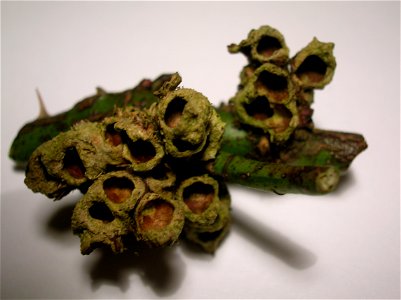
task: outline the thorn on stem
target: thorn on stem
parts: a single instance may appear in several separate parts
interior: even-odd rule
[[[35,89],[37,97],[39,104],[39,114],[37,118],[38,119],[42,119],[50,116],[47,111],[45,107],[45,105],[42,97],[40,93],[38,88]]]

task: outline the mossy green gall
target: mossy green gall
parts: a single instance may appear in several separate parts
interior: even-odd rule
[[[307,88],[322,89],[332,80],[336,66],[336,61],[334,55],[333,56],[334,43],[325,43],[320,41],[316,38],[314,38],[306,47],[301,50],[292,58],[290,63],[292,76],[294,82],[303,89]]]
[[[241,52],[247,57],[250,62],[254,61],[260,63],[272,62],[279,65],[284,65],[288,60],[289,50],[285,42],[284,36],[276,29],[268,25],[264,25],[257,29],[252,29],[249,33],[247,39],[242,40],[239,44],[231,44],[227,47],[230,53],[236,53]]]
[[[89,254],[95,249],[102,246],[109,246],[113,252],[120,253],[126,250],[125,239],[133,234],[132,225],[132,212],[138,201],[142,198],[146,191],[145,183],[140,178],[125,171],[117,171],[111,172],[98,178],[89,188],[85,194],[75,206],[72,217],[72,228],[74,233],[79,236],[81,243],[81,250],[82,254]]]

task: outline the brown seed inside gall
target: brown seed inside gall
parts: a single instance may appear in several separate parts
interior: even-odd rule
[[[278,39],[269,36],[265,36],[260,39],[260,40],[257,46],[257,52],[267,58],[271,56],[277,50],[281,49],[283,47],[282,46]]]
[[[198,214],[203,213],[209,206],[213,200],[215,193],[213,186],[200,182],[195,182],[195,183],[185,188],[183,194],[184,202],[187,206],[193,213]]]
[[[150,202],[146,204],[144,209],[140,212],[140,226],[144,231],[148,230],[161,229],[169,225],[173,219],[174,207],[169,203],[161,199],[157,199]]]
[[[117,203],[121,203],[127,200],[131,195],[135,187],[134,183],[132,181],[125,177],[113,177],[104,181],[103,186],[104,191],[107,197],[113,202]]]
[[[288,127],[292,117],[293,116],[290,110],[289,110],[283,105],[278,104],[273,107],[275,117],[274,122],[270,125],[274,128],[275,132],[279,133],[285,131]]]
[[[308,83],[318,83],[323,80],[327,70],[327,64],[319,57],[315,55],[310,55],[305,59],[299,67],[296,72],[297,77],[304,81]]]
[[[63,160],[63,169],[67,171],[71,176],[77,179],[81,179],[84,178],[85,174],[85,168],[81,159],[75,147],[70,147],[66,149],[65,154]]]
[[[173,128],[177,126],[181,119],[185,105],[188,104],[186,100],[180,97],[176,97],[169,103],[165,113],[164,120],[168,127]]]
[[[259,74],[255,84],[255,88],[264,92],[272,99],[277,100],[275,101],[280,101],[288,97],[288,85],[287,78],[267,71],[263,71]]]
[[[111,124],[106,127],[105,139],[111,144],[111,145],[116,146],[120,145],[122,142],[122,137],[120,133],[114,128],[114,124]]]

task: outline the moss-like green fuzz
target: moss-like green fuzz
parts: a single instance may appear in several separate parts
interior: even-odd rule
[[[232,53],[243,53],[248,61],[241,73],[237,92],[227,105],[221,105],[216,111],[205,96],[192,89],[178,87],[182,80],[178,73],[162,76],[154,82],[143,80],[136,88],[116,94],[107,93],[99,89],[97,95],[82,100],[70,111],[54,117],[47,117],[30,123],[22,128],[10,150],[10,157],[22,163],[33,151],[26,170],[25,184],[35,192],[40,192],[51,198],[60,199],[75,188],[84,194],[75,207],[72,220],[73,231],[81,239],[81,253],[88,254],[98,247],[106,246],[116,253],[138,247],[168,247],[185,238],[208,252],[213,253],[227,234],[230,226],[230,198],[225,181],[263,190],[272,190],[278,193],[324,194],[333,191],[339,182],[340,172],[345,172],[354,158],[368,146],[361,135],[315,129],[312,121],[314,90],[322,88],[332,80],[336,64],[333,54],[334,43],[321,43],[315,38],[291,59],[282,34],[270,26],[263,26],[250,32],[246,39],[227,48]]]
[[[51,198],[59,199],[76,187],[85,194],[78,202],[74,210],[72,224],[74,233],[80,237],[82,254],[90,254],[96,247],[107,246],[114,252],[121,252],[129,248],[132,244],[151,247],[162,247],[172,245],[178,241],[182,233],[184,226],[209,231],[220,223],[219,185],[218,181],[206,175],[206,163],[214,160],[219,149],[225,126],[207,98],[197,91],[190,89],[177,89],[177,85],[181,82],[181,77],[177,73],[161,87],[159,93],[160,101],[147,109],[140,109],[132,107],[116,110],[114,114],[98,122],[83,121],[38,147],[31,157],[27,169],[25,183],[35,192],[40,192]],[[188,207],[180,188],[195,182],[202,182],[212,189],[212,201],[201,214],[194,217],[188,214]],[[185,168],[187,164],[196,165],[197,175],[191,176]]]
[[[146,187],[144,182],[138,177],[133,175],[126,171],[111,172],[100,177],[91,185],[83,197],[77,203],[74,209],[72,219],[72,226],[73,232],[79,236],[81,241],[81,250],[82,254],[88,254],[101,245],[107,245],[116,253],[123,252],[127,248],[123,240],[132,233],[133,223],[132,213],[138,202],[146,194]],[[108,182],[111,182],[109,187]]]
[[[296,84],[304,89],[322,89],[332,80],[336,66],[336,61],[334,55],[333,56],[334,43],[325,43],[318,40],[317,38],[313,38],[313,40],[304,48],[297,53],[291,60],[290,65],[291,67],[292,79]]]
[[[138,241],[143,242],[149,245],[157,247],[171,245],[178,241],[184,225],[185,218],[183,210],[183,203],[173,198],[167,197],[163,195],[154,193],[148,193],[139,203],[139,204],[135,211],[135,230]]]
[[[184,235],[186,239],[198,245],[205,251],[209,253],[214,253],[223,240],[227,235],[230,227],[231,221],[230,209],[231,201],[230,195],[224,182],[219,181],[219,186],[218,199],[216,202],[217,216],[214,221],[214,222],[209,225],[204,225],[200,226],[195,223],[191,222],[187,222],[184,228]]]
[[[204,151],[203,158],[205,160],[212,159],[216,154],[219,147],[219,143],[224,132],[224,123],[222,122],[206,97],[193,89],[183,88],[171,92],[161,99],[156,108],[158,121],[164,137],[166,150],[169,155],[178,158],[185,158]]]
[[[288,61],[289,50],[285,42],[284,36],[276,29],[268,25],[264,25],[257,29],[254,29],[249,32],[247,39],[242,40],[239,44],[232,44],[228,46],[229,53],[236,53],[240,52],[247,56],[249,61],[255,61],[259,63],[274,62],[275,64],[282,65]]]

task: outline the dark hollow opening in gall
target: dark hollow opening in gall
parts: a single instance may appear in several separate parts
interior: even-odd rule
[[[260,40],[258,44],[256,49],[259,54],[264,56],[267,58],[273,55],[274,52],[282,48],[282,46],[278,39],[275,38],[270,36],[263,36]]]
[[[200,146],[200,144],[193,144],[191,143],[178,138],[173,139],[173,144],[177,149],[179,152],[192,151],[193,151],[199,148]]]
[[[151,177],[158,180],[164,180],[168,178],[168,174],[167,174],[169,170],[168,170],[166,166],[162,165],[158,165],[153,169],[152,170],[150,174]]]
[[[272,116],[274,112],[270,107],[270,106],[269,102],[267,98],[262,96],[259,96],[254,99],[251,103],[247,104],[245,102],[244,107],[245,109],[247,114],[253,118],[257,120],[264,120],[271,117]]]
[[[222,234],[223,230],[223,229],[212,232],[202,232],[197,234],[199,240],[201,240],[203,242],[208,242],[216,240]]]
[[[111,145],[116,146],[120,145],[122,142],[122,137],[119,131],[117,131],[114,127],[114,123],[112,124],[107,125],[105,134],[105,138]]]
[[[276,100],[281,100],[288,97],[288,82],[286,76],[281,76],[267,71],[263,71],[259,74],[254,86],[257,90],[261,90],[267,93]]]
[[[302,80],[305,81],[313,83],[317,83],[323,80],[327,70],[327,65],[319,56],[315,55],[310,55],[303,61],[296,71],[296,76]]]
[[[215,193],[213,186],[206,184],[202,182],[196,182],[189,186],[184,189],[183,196],[184,202],[193,213],[198,214],[203,213],[209,206],[213,200]]]
[[[164,228],[170,224],[173,218],[174,210],[173,205],[164,200],[160,199],[155,199],[146,204],[142,210],[139,215],[140,219],[140,226],[144,231],[149,230],[160,229]]]
[[[183,98],[179,97],[175,97],[168,105],[165,114],[164,119],[165,123],[171,128],[175,128],[177,126],[181,119],[185,105],[187,104],[187,101]]]
[[[103,182],[103,188],[106,195],[111,201],[117,203],[121,203],[128,199],[131,195],[135,187],[134,183],[129,179],[125,177],[113,177],[109,178]]]
[[[63,160],[63,168],[73,177],[77,179],[81,179],[84,178],[85,174],[85,168],[83,163],[75,147],[70,147],[66,149],[65,154]]]
[[[129,143],[129,148],[133,159],[138,163],[144,163],[154,158],[156,154],[156,150],[152,143],[149,141],[147,141],[140,139]]]
[[[89,209],[89,213],[92,218],[100,220],[106,222],[110,222],[114,220],[114,216],[110,209],[107,206],[107,205],[101,202],[96,202],[92,204],[92,205]]]

